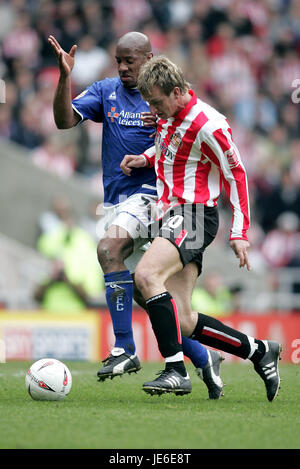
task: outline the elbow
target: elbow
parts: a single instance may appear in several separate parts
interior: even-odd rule
[[[69,129],[73,127],[74,126],[73,122],[72,124],[68,122],[60,121],[55,120],[55,122],[57,129],[61,130],[64,129]]]
[[[54,121],[56,125],[57,129],[69,129],[73,127],[78,123],[80,119],[78,115],[77,116],[73,110],[74,109],[68,110],[65,109],[65,108],[54,105],[53,108],[53,113]]]

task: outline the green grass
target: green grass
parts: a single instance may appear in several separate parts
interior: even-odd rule
[[[162,368],[162,364],[144,364],[140,373],[100,383],[94,378],[99,365],[93,363],[67,363],[73,376],[73,385],[70,395],[62,402],[34,402],[25,389],[25,375],[29,364],[17,362],[0,364],[0,449],[62,449],[66,448],[131,449],[238,449],[285,449],[300,448],[300,365],[282,364],[280,368],[282,383],[278,397],[271,404],[267,400],[263,383],[250,365],[236,364],[222,364],[222,374],[225,384],[225,396],[218,401],[208,401],[205,387],[188,364],[188,370],[192,379],[193,391],[189,396],[177,397],[172,395],[150,396],[141,391],[142,383],[154,377],[155,372]]]

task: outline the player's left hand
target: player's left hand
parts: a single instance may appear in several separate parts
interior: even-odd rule
[[[142,155],[125,155],[120,165],[120,167],[125,175],[130,176],[133,168],[138,168],[145,167],[146,165],[146,160],[144,156]]]
[[[230,241],[230,245],[234,252],[236,256],[240,261],[239,268],[246,266],[248,271],[252,270],[251,269],[251,268],[248,256],[248,250],[250,246],[249,242],[245,240],[238,239],[236,240],[232,240]]]

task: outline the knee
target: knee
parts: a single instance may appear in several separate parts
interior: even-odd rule
[[[116,257],[116,250],[114,250],[112,244],[111,240],[106,239],[102,239],[99,243],[97,248],[97,252],[98,260],[101,266],[104,267],[104,265],[109,264],[112,260],[115,255]]]
[[[151,291],[152,287],[156,282],[156,278],[155,273],[152,273],[148,266],[144,265],[140,266],[138,264],[138,266],[135,273],[135,281],[137,289],[140,291],[144,298],[148,296],[148,292]]]
[[[99,243],[97,248],[97,252],[98,260],[103,270],[106,271],[118,264],[126,259],[130,253],[131,245],[129,240],[124,241],[119,239],[107,238],[103,238]]]

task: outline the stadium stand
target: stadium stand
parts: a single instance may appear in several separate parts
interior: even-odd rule
[[[228,247],[229,206],[224,196],[220,204],[222,226],[214,247],[205,261],[209,270],[217,267],[225,278],[227,286],[240,289],[240,309],[259,312],[290,309],[300,312],[299,288],[300,250],[299,244],[300,194],[300,87],[300,3],[296,0],[206,0],[101,0],[44,0],[37,2],[30,0],[0,0],[0,78],[5,84],[5,103],[0,105],[0,137],[1,147],[0,170],[0,214],[2,239],[1,256],[1,292],[7,289],[9,269],[16,265],[15,283],[19,277],[19,262],[13,262],[11,243],[18,242],[16,250],[34,253],[40,215],[51,207],[53,195],[64,194],[72,201],[78,220],[88,214],[92,200],[102,200],[101,175],[101,126],[88,122],[71,131],[57,132],[52,115],[52,101],[58,74],[55,58],[46,40],[53,33],[67,51],[75,43],[84,44],[80,64],[91,63],[93,77],[112,76],[116,73],[113,48],[116,39],[129,30],[140,30],[150,37],[155,54],[165,54],[183,67],[185,75],[199,96],[227,115],[247,170],[252,208],[252,227],[250,232],[252,272],[248,273],[227,268],[236,261]],[[20,303],[29,304],[25,291],[27,283],[13,284],[17,294],[2,296],[12,308]],[[294,232],[283,239],[278,231],[279,216],[293,213],[296,222]],[[81,92],[85,78],[76,73],[73,80],[73,96]],[[287,248],[292,237],[296,240],[277,266],[276,255],[283,246]],[[43,272],[45,264],[40,259],[35,266],[36,272]]]

